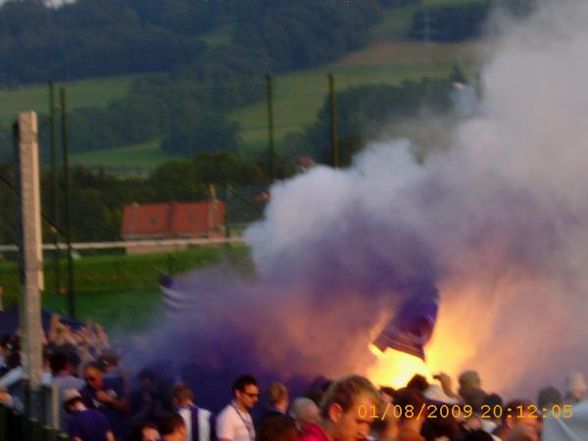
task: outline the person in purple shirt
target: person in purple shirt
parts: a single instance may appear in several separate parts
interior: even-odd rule
[[[103,414],[95,410],[89,409],[84,405],[81,395],[76,389],[69,389],[64,392],[63,407],[70,415],[67,431],[73,441],[114,441],[115,439],[110,427],[109,422]]]
[[[90,409],[94,409],[102,413],[107,419],[111,426],[116,439],[122,439],[126,429],[127,417],[129,410],[129,406],[124,383],[121,378],[106,378],[98,363],[90,362],[85,365],[83,371],[85,380],[87,384],[80,391],[84,404]]]

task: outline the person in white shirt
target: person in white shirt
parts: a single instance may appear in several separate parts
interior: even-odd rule
[[[242,375],[234,382],[232,390],[234,399],[220,413],[217,419],[216,432],[218,441],[255,441],[255,430],[250,411],[256,404],[259,398],[259,387],[255,378],[250,375]]]
[[[209,410],[201,408],[195,405],[193,392],[187,384],[179,383],[174,386],[172,393],[172,402],[178,414],[182,417],[186,424],[188,441],[209,441],[216,438],[214,434],[214,425],[211,424],[212,414]]]

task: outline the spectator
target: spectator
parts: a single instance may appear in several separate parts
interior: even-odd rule
[[[422,393],[423,393],[429,388],[429,384],[425,377],[419,374],[415,374],[409,381],[406,386],[406,389],[415,389]]]
[[[586,398],[588,391],[588,386],[584,377],[582,373],[578,371],[573,371],[566,379],[566,393],[564,399],[565,402],[571,404],[576,404]]]
[[[256,441],[297,441],[298,437],[298,432],[294,420],[282,414],[277,414],[265,419],[263,423],[261,424],[258,432]]]
[[[187,431],[187,441],[210,441],[216,437],[212,420],[212,413],[208,410],[199,407],[195,405],[193,392],[185,383],[179,383],[174,386],[172,394],[172,403],[176,411],[183,419],[185,423]]]
[[[373,406],[379,406],[380,402],[378,391],[367,378],[356,375],[352,375],[333,382],[327,391],[321,404],[320,413],[320,419],[318,424],[308,424],[301,433],[300,441],[327,441],[335,439],[339,441],[355,441],[368,438],[372,419],[369,413]]]
[[[504,414],[501,425],[492,433],[501,440],[506,441],[513,430],[519,426],[527,426],[534,430],[537,434],[538,428],[538,416],[535,411],[536,407],[531,405],[529,402],[521,400],[513,400],[506,405],[506,409],[511,409],[511,412]]]
[[[162,441],[187,441],[187,430],[185,422],[183,418],[178,414],[169,414],[161,418],[159,426],[159,431],[162,437]]]
[[[148,422],[147,423],[143,423],[136,426],[130,431],[127,441],[160,441],[161,439],[157,426],[154,423]]]
[[[114,441],[114,436],[112,432],[108,421],[104,415],[96,410],[88,409],[84,404],[80,393],[74,389],[69,389],[64,392],[64,399],[63,404],[64,408],[71,416],[68,424],[68,428],[67,432],[73,441]]]
[[[381,400],[386,404],[393,404],[393,399],[395,392],[395,391],[392,387],[386,386],[382,386],[379,388],[379,392]]]
[[[123,380],[123,375],[119,367],[119,358],[117,354],[111,351],[103,353],[97,357],[96,361],[99,366],[104,374],[104,378],[114,379],[118,379]]]
[[[172,411],[172,407],[167,398],[162,390],[161,381],[157,374],[153,371],[148,369],[144,369],[137,375],[139,382],[139,389],[132,394],[130,398],[130,405],[133,424],[138,424],[146,422],[158,421],[164,415]]]
[[[289,403],[288,391],[285,385],[278,382],[273,382],[268,389],[267,395],[269,407],[260,420],[260,426],[267,419],[276,416],[282,416],[286,415],[287,410]]]
[[[485,395],[481,387],[481,380],[477,371],[471,370],[470,371],[466,371],[461,374],[458,379],[459,385],[458,393],[464,403],[469,404],[473,401],[477,401],[475,402],[480,404],[483,399],[480,399],[480,397],[483,393]]]
[[[435,384],[430,384],[428,388],[422,393],[424,397],[428,402],[451,405],[460,403],[456,397],[447,395],[443,390],[442,386]]]
[[[432,377],[437,380],[438,380],[442,389],[443,395],[448,398],[444,401],[448,403],[456,403],[460,402],[460,398],[458,394],[453,391],[452,379],[449,375],[443,372],[439,372]],[[431,393],[435,394],[438,392],[431,390],[431,386],[428,390],[430,394]],[[427,393],[424,395],[427,396]]]
[[[487,395],[482,405],[483,406],[487,406],[488,412],[484,415],[488,417],[481,420],[483,430],[491,434],[500,424],[500,418],[496,418],[495,416],[499,416],[504,414],[503,407],[503,399],[496,393]]]
[[[460,429],[459,424],[453,416],[450,413],[448,416],[442,418],[439,414],[437,418],[426,419],[423,424],[421,431],[422,436],[428,441],[435,441],[440,439],[451,440],[457,439],[461,432]]]
[[[372,425],[372,438],[378,441],[397,441],[399,433],[399,421],[389,409],[390,403],[382,402],[377,418],[374,418]]]
[[[398,439],[400,441],[425,441],[425,438],[420,435],[421,430],[426,417],[426,409],[424,407],[426,403],[422,393],[414,389],[400,389],[395,396],[395,404],[402,410],[399,422],[400,429]],[[425,411],[421,412],[423,407]]]
[[[510,432],[505,441],[539,441],[537,433],[534,429],[528,426],[523,425],[519,425]]]
[[[309,390],[305,395],[308,398],[312,400],[319,406],[320,406],[323,398],[326,392],[330,386],[334,381],[321,376],[314,380]]]
[[[309,398],[304,397],[300,397],[295,399],[292,405],[290,412],[291,417],[295,420],[298,430],[302,430],[307,424],[316,424],[319,420],[319,408],[314,401]]]
[[[103,413],[108,420],[117,439],[121,439],[125,430],[126,420],[126,416],[129,410],[129,406],[126,398],[126,394],[121,382],[116,379],[109,379],[105,378],[98,364],[93,362],[85,364],[84,371],[84,377],[87,384],[82,388],[81,393],[84,403],[88,408],[97,410]]]
[[[556,388],[552,386],[549,386],[544,388],[539,391],[537,401],[539,409],[546,409],[550,410],[555,405],[559,405],[563,403],[563,398],[561,392]]]
[[[52,354],[49,359],[50,366],[53,376],[52,386],[54,393],[58,394],[59,402],[63,402],[65,392],[70,389],[79,390],[83,388],[85,384],[83,380],[72,375],[71,367],[68,362],[67,355],[64,353],[59,351]],[[70,418],[68,412],[59,412],[59,426],[60,430],[64,431],[68,428],[68,423]]]
[[[258,401],[259,397],[259,387],[255,378],[250,375],[242,375],[234,382],[232,390],[234,398],[232,402],[223,409],[218,416],[217,423],[217,434],[219,441],[251,441],[255,440],[255,430],[250,412]]]
[[[8,354],[6,360],[6,372],[0,379],[0,389],[3,393],[4,401],[12,407],[19,411],[22,411],[24,407],[22,400],[23,388],[23,380],[25,376],[24,370],[21,364],[21,351],[18,340],[17,338],[11,338],[11,340],[8,344]]]

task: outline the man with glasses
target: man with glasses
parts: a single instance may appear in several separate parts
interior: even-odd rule
[[[255,441],[255,430],[250,412],[256,404],[259,398],[259,387],[255,378],[250,375],[242,375],[234,382],[232,390],[234,398],[232,402],[223,409],[218,416],[217,421],[217,433],[218,441]]]

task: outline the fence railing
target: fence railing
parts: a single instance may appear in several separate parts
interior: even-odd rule
[[[56,430],[32,418],[17,412],[7,407],[0,405],[0,441],[72,441],[67,435]]]
[[[39,415],[38,419],[9,407],[0,404],[0,441],[71,441],[68,435],[62,432],[57,429],[59,422],[59,404],[57,401],[58,394],[56,389],[51,387],[43,386],[40,392],[37,396],[38,400],[31,400],[32,396],[28,393],[24,393],[25,408],[31,409],[33,402],[36,407],[34,412],[28,413]]]

